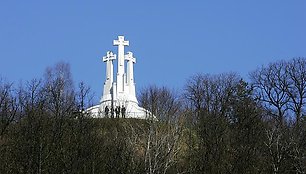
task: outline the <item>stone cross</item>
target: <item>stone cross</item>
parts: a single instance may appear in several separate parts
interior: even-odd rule
[[[111,51],[107,51],[107,52],[106,56],[103,56],[103,60],[104,62],[116,59],[115,57],[117,56]]]
[[[113,81],[113,63],[112,61],[116,59],[116,55],[111,51],[108,51],[105,57],[104,55],[102,60],[105,62],[106,62],[107,66],[106,64],[106,80],[109,80],[111,84]]]
[[[131,62],[136,63],[136,59],[137,58],[133,57],[133,53],[131,52],[127,52],[127,54],[125,56],[125,60],[129,61],[133,61]]]
[[[131,52],[127,52],[127,54],[125,56],[125,60],[127,60],[128,61],[127,66],[127,83],[129,84],[133,84],[134,82],[133,64],[136,63],[136,59],[137,58],[133,57],[133,53]]]
[[[117,77],[117,92],[119,93],[123,93],[124,91],[124,71],[125,73],[124,66],[124,48],[125,46],[129,46],[129,41],[125,41],[124,38],[124,36],[118,36],[118,40],[114,40],[113,43],[114,46],[118,46],[118,60]]]
[[[118,36],[118,40],[114,40],[113,43],[114,46],[118,46],[118,73],[120,74],[124,74],[124,46],[129,46],[129,41],[125,41],[124,38],[124,36]]]

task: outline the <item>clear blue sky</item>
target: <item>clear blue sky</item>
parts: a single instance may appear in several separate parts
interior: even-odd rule
[[[105,75],[105,65],[100,59],[109,50],[116,51],[116,47],[112,46],[112,42],[119,35],[124,35],[131,45],[125,51],[133,51],[137,61],[135,68],[135,78],[138,89],[151,84],[163,85],[173,88],[182,88],[188,77],[199,72],[212,74],[233,71],[246,78],[249,72],[264,64],[281,59],[289,59],[295,57],[306,57],[306,0],[237,0],[233,1],[225,0],[221,1],[215,0],[182,1],[178,0],[161,0],[147,1],[141,0],[91,1],[71,0],[33,1],[1,0],[0,5],[0,75],[10,81],[29,80],[36,77],[41,77],[46,67],[51,66],[60,61],[65,61],[70,63],[75,83],[82,80],[91,86],[98,98],[101,94]]]

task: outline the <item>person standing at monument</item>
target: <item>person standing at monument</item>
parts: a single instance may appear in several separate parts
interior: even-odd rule
[[[107,117],[108,119],[109,109],[107,105],[105,108],[105,117]]]
[[[120,116],[121,108],[122,107],[118,106],[118,119]]]
[[[114,118],[114,109],[115,108],[111,107],[111,118]]]
[[[115,110],[116,116],[116,118],[119,118],[120,114],[120,106],[117,106]]]
[[[121,111],[122,117],[123,118],[125,118],[126,110],[126,108],[122,105]]]

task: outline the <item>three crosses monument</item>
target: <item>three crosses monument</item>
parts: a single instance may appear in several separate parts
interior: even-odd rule
[[[103,58],[103,62],[106,62],[106,76],[104,84],[103,94],[99,104],[87,109],[87,110],[92,116],[97,118],[104,117],[112,117],[116,114],[115,111],[124,112],[124,117],[129,118],[137,118],[144,119],[148,116],[150,112],[145,109],[138,106],[138,102],[136,96],[134,78],[134,72],[133,67],[136,62],[136,58],[134,57],[132,52],[128,52],[125,54],[124,50],[125,46],[129,46],[129,41],[125,41],[123,36],[118,36],[118,40],[114,40],[113,43],[114,46],[118,46],[118,56],[111,51],[106,52],[108,53]],[[116,79],[114,79],[114,69],[113,62],[118,58],[117,64],[117,68]],[[127,72],[125,72],[125,67],[127,67]]]

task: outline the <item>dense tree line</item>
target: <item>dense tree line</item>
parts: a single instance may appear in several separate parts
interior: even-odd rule
[[[208,74],[197,74],[188,78],[182,91],[175,91],[166,87],[149,86],[139,91],[138,98],[140,105],[150,111],[157,119],[140,120],[136,119],[113,119],[109,118],[93,119],[84,110],[92,105],[92,94],[89,87],[81,82],[75,88],[68,63],[60,63],[48,68],[42,79],[35,79],[17,86],[10,82],[0,78],[0,173],[306,173],[306,122],[305,118],[306,92],[306,58],[296,58],[285,61],[277,61],[261,67],[250,73],[250,81],[245,80],[235,73],[226,73],[214,75]]]

